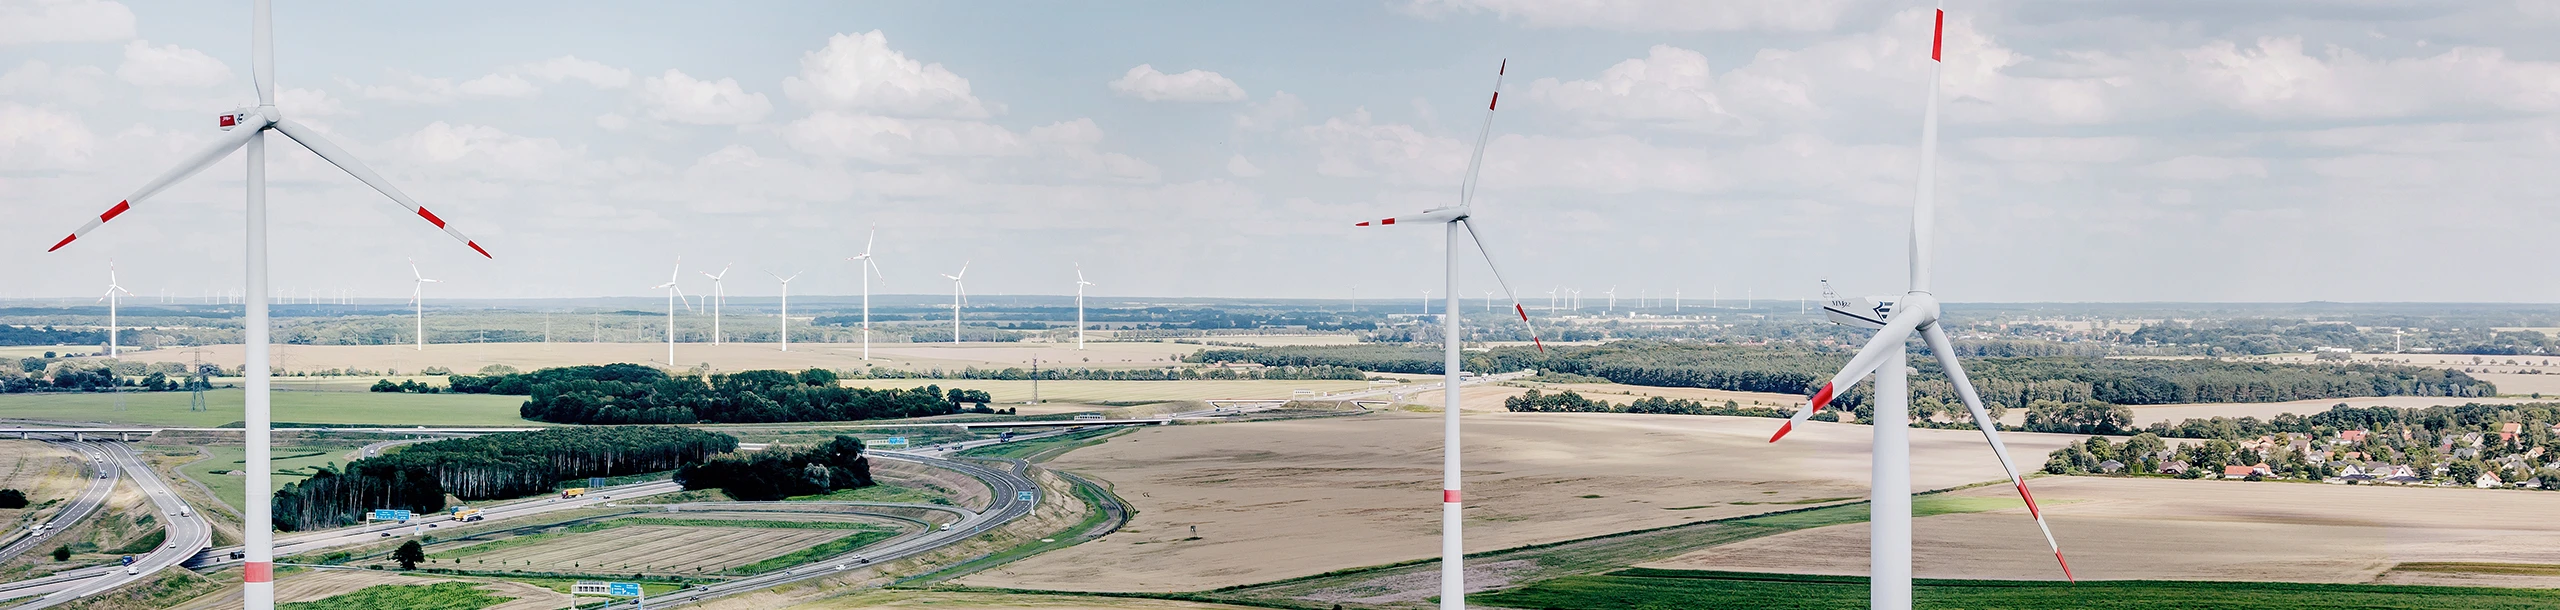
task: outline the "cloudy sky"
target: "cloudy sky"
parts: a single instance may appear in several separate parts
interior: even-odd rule
[[[279,108],[345,147],[498,255],[487,262],[285,139],[270,139],[275,284],[404,298],[412,257],[456,297],[647,295],[681,255],[687,276],[734,262],[732,295],[773,294],[769,272],[807,271],[794,293],[851,294],[865,231],[879,227],[880,292],[936,293],[965,261],[973,294],[1070,294],[1077,263],[1106,295],[1406,298],[1437,285],[1439,232],[1423,227],[1353,229],[1352,222],[1452,203],[1498,62],[1510,62],[1483,176],[1478,214],[1517,287],[1540,300],[1549,288],[1797,297],[1828,277],[1853,294],[1899,292],[1927,66],[1928,6],[1910,1],[1454,0],[1121,4],[464,2],[361,4],[285,0],[275,8]],[[2075,2],[1959,1],[1950,7],[1941,188],[1940,294],[1952,301],[2556,301],[2560,287],[2540,274],[2560,211],[2560,2]],[[196,295],[240,282],[242,159],[237,154],[57,254],[41,250],[216,136],[215,116],[251,102],[247,2],[0,0],[0,253],[0,297],[94,294],[112,257],[135,292]],[[1462,279],[1470,296],[1494,286],[1472,261]]]

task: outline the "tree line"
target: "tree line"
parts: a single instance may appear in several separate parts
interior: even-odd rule
[[[1505,398],[1505,409],[1514,412],[1603,412],[1649,414],[1716,415],[1784,418],[1791,414],[1783,409],[1763,407],[1744,407],[1731,400],[1718,403],[1681,398],[1645,397],[1624,405],[1588,398],[1570,390],[1550,394],[1533,389],[1521,395]]]
[[[1968,372],[1986,405],[1994,411],[2027,407],[2038,401],[2139,405],[2208,402],[2263,402],[2393,395],[2468,397],[2496,395],[2495,386],[2457,371],[2409,366],[2349,363],[2281,364],[2195,359],[2125,359],[2078,356],[1977,358],[1967,362]],[[1529,347],[1502,347],[1466,354],[1461,366],[1478,371],[1540,370],[1597,377],[1624,384],[1809,395],[1836,372],[1853,353],[1849,348],[1787,343],[1752,345],[1622,341],[1600,345],[1555,347],[1541,353]],[[1272,366],[1342,366],[1375,372],[1438,374],[1441,367],[1436,349],[1362,345],[1203,350],[1190,357],[1194,362],[1251,362]],[[1958,397],[1933,360],[1914,359],[1913,396],[1955,405]],[[1871,413],[1872,389],[1863,384],[1843,390],[1834,401],[1864,416]]]
[[[736,449],[738,440],[725,434],[668,426],[634,426],[626,427],[579,427],[493,434],[412,445],[392,453],[355,460],[341,468],[318,466],[310,478],[287,485],[274,496],[274,526],[288,531],[348,526],[372,509],[400,509],[431,513],[445,509],[447,495],[466,501],[505,499],[548,493],[564,480],[631,475],[678,469]]]
[[[874,483],[864,445],[859,439],[839,435],[829,442],[810,448],[791,448],[775,447],[762,452],[724,454],[703,462],[684,467],[675,474],[675,480],[687,490],[720,489],[733,499],[745,501],[767,501],[870,486]]]
[[[937,385],[906,389],[841,388],[835,372],[814,368],[798,373],[764,370],[708,375],[670,375],[658,369],[630,364],[543,369],[529,373],[491,376],[457,376],[451,381],[456,391],[527,395],[519,411],[524,419],[567,424],[668,424],[830,421],[923,417],[960,412],[958,402],[989,402],[982,391],[947,394]]]

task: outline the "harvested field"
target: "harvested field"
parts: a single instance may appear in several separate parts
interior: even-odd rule
[[[555,533],[482,540],[458,540],[429,547],[430,557],[442,562],[458,561],[465,566],[570,573],[588,572],[674,574],[702,574],[737,568],[853,536],[886,536],[891,529],[875,518],[846,514],[806,513],[783,515],[737,512],[701,511],[676,514],[659,514],[573,526]]]
[[[1366,389],[1368,383],[1357,380],[1313,380],[1291,381],[1252,380],[1188,380],[1184,381],[1040,381],[1039,388],[1042,400],[1075,403],[1105,402],[1130,403],[1208,400],[1215,399],[1287,399],[1298,389],[1332,392]],[[1021,403],[1031,399],[1031,381],[926,379],[851,379],[844,382],[847,386],[881,388],[907,388],[934,385],[947,389],[960,388],[984,390],[998,403]],[[1022,414],[1035,414],[1068,411],[1086,411],[1109,408],[1075,405],[1024,406]]]
[[[875,591],[826,599],[790,606],[794,610],[828,610],[861,608],[959,610],[998,610],[1022,608],[1049,610],[1247,610],[1244,606],[1161,600],[1025,594],[919,591]]]
[[[21,524],[28,515],[41,511],[48,514],[57,509],[46,505],[47,501],[66,500],[78,494],[90,480],[82,474],[81,466],[88,458],[39,441],[13,440],[0,440],[0,488],[17,489],[26,496],[30,506],[22,509],[0,509],[0,524]]]
[[[1720,404],[1730,399],[1741,406],[1786,407],[1803,403],[1807,399],[1802,396],[1769,393],[1743,392],[1695,388],[1654,387],[1607,383],[1592,384],[1513,381],[1492,385],[1468,386],[1461,391],[1461,409],[1469,411],[1504,411],[1503,400],[1520,395],[1533,388],[1548,394],[1570,391],[1595,399],[1621,404],[1630,403],[1642,398],[1655,397],[1709,401]],[[1442,404],[1441,391],[1432,390],[1410,395],[1407,402],[1436,408]]]
[[[420,425],[536,426],[547,425],[521,419],[517,414],[524,397],[456,394],[416,394],[322,391],[283,391],[282,385],[270,396],[274,421],[300,423]],[[41,422],[92,422],[162,426],[215,427],[242,420],[245,392],[237,388],[206,391],[207,410],[190,411],[190,393],[182,392],[73,393],[0,394],[0,418]]]
[[[370,570],[293,570],[280,573],[276,580],[277,601],[281,603],[314,602],[380,585],[421,586],[444,582],[478,583],[481,589],[514,600],[488,608],[488,610],[542,610],[566,606],[567,596],[552,590],[523,583],[486,579],[415,575],[406,573]],[[236,573],[223,591],[195,599],[176,606],[171,610],[211,610],[240,607],[240,590]]]
[[[2146,426],[2154,422],[2168,422],[2215,417],[2256,417],[2265,421],[2286,413],[2307,415],[2326,411],[2341,404],[2357,407],[2371,407],[2380,406],[2414,408],[2472,403],[2491,404],[2513,404],[2533,401],[2529,399],[2503,398],[2465,398],[2396,396],[2325,399],[2264,403],[2203,403],[2130,406],[2134,413],[2136,424]],[[2012,410],[2011,424],[2023,423],[2023,410]],[[2506,392],[2505,385],[2501,384],[2501,391]]]
[[[1429,557],[1437,554],[1440,420],[1436,414],[1389,413],[1362,417],[1141,429],[1059,457],[1046,465],[1099,479],[1131,504],[1137,514],[1126,528],[1103,538],[959,580],[970,585],[1088,591],[1186,591],[1268,581],[1348,568]],[[1779,421],[1761,418],[1609,414],[1483,413],[1467,416],[1469,549],[1488,550],[1860,498],[1866,495],[1868,427],[1814,422],[1775,446],[1765,442]],[[2004,478],[1976,432],[1914,429],[1916,487],[1939,488]],[[2073,437],[2010,433],[2014,454],[2040,456]]]
[[[2560,511],[2560,494],[2524,491],[2102,477],[2046,477],[2030,482],[2077,575],[2084,580],[2128,579],[2423,584],[2480,584],[2484,573],[2504,586],[2560,587],[2560,571],[2459,567],[2456,563],[2560,564],[2560,523],[2529,517]],[[1915,520],[1915,563],[1919,577],[2048,580],[2061,577],[2043,540],[2021,508],[1928,517]],[[1848,575],[1866,574],[1867,528],[1861,523],[1787,533],[1708,549],[1643,567]],[[2000,497],[2011,491],[1997,486],[1954,492],[1959,497]],[[2384,575],[2403,562],[2435,562],[2438,569]]]
[[[1109,368],[1140,368],[1162,366],[1172,359],[1204,348],[1198,344],[1089,342],[1086,350],[1076,350],[1072,343],[926,343],[872,344],[872,361],[864,362],[860,343],[795,343],[791,352],[781,352],[771,343],[677,344],[676,360],[686,366],[705,362],[720,370],[829,368],[855,370],[875,366],[912,369],[1027,366],[1035,355],[1046,366]],[[666,359],[666,343],[553,343],[429,344],[422,352],[409,345],[274,345],[274,365],[291,372],[349,368],[410,373],[437,366],[466,374],[492,364],[503,364],[523,370],[584,364],[649,363]],[[123,359],[147,362],[189,362],[196,356],[191,351],[171,350],[126,351]],[[243,347],[235,343],[204,348],[203,361],[235,368],[242,362]]]

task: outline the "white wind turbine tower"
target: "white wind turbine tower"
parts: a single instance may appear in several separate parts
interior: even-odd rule
[[[133,294],[118,284],[115,263],[110,262],[110,283],[100,300],[110,305],[110,320],[108,336],[109,342],[108,357],[120,359],[120,354],[118,314],[119,293],[129,296]]]
[[[1083,277],[1081,273],[1080,264],[1076,266],[1077,284],[1077,350],[1084,350],[1086,324],[1085,320],[1084,305],[1085,287],[1094,285]]]
[[[1485,145],[1498,98],[1503,69],[1498,68],[1496,85],[1478,141],[1464,175],[1456,205],[1373,222],[1361,222],[1356,226],[1391,225],[1402,223],[1440,223],[1445,229],[1444,269],[1445,297],[1442,334],[1444,363],[1444,492],[1442,503],[1441,609],[1461,610],[1465,609],[1464,561],[1462,521],[1459,418],[1461,375],[1459,326],[1462,311],[1455,273],[1461,245],[1461,230],[1472,241],[1505,294],[1511,298],[1516,312],[1526,326],[1530,320],[1492,259],[1491,253],[1474,227],[1471,206]],[[1543,344],[1532,327],[1533,341],[1543,353]]]
[[[1939,75],[1944,16],[1942,7],[1934,15],[1930,88],[1922,128],[1918,184],[1910,239],[1910,290],[1903,295],[1854,305],[1838,298],[1826,303],[1825,314],[1835,322],[1877,330],[1871,340],[1770,439],[1773,443],[1828,404],[1839,389],[1853,385],[1871,373],[1875,375],[1871,508],[1871,607],[1886,610],[1904,610],[1912,607],[1912,506],[1909,434],[1909,389],[1906,342],[1915,333],[1924,340],[1985,437],[2051,547],[2066,579],[2072,578],[2057,544],[2000,437],[1997,427],[1962,368],[1941,322],[1940,303],[1931,291],[1931,266],[1934,249],[1934,168],[1938,130]]]
[[[722,305],[725,301],[725,291],[723,287],[723,280],[730,267],[725,265],[719,274],[697,272],[712,280],[714,284],[714,294],[710,296],[709,301],[713,307],[714,329],[712,336],[712,343],[716,345],[724,343],[721,327],[721,315]]]
[[[1614,315],[1615,301],[1616,296],[1612,285],[1608,290],[1603,291],[1607,298],[1607,307],[1606,312]]]
[[[877,269],[872,247],[876,239],[876,227],[871,232],[871,236],[867,238],[865,251],[861,254],[847,259],[858,262],[857,276],[861,278],[863,302],[862,310],[863,360],[870,360],[871,321],[870,323],[868,282],[874,275],[886,279]]]
[[[953,320],[953,343],[959,343],[961,339],[961,310],[965,302],[965,292],[962,279],[970,262],[964,260],[964,265],[957,274],[942,274],[942,276],[952,281],[954,290],[954,299],[952,303]]]
[[[483,256],[488,252],[384,180],[381,176],[312,129],[284,117],[274,103],[273,54],[268,0],[253,2],[251,70],[259,104],[222,115],[216,120],[226,133],[166,173],[160,175],[53,246],[56,251],[129,210],[134,203],[141,202],[228,156],[232,151],[246,148],[246,283],[243,334],[245,379],[244,422],[246,486],[244,542],[243,601],[247,610],[271,610],[274,605],[273,560],[272,485],[270,387],[270,333],[266,219],[266,131],[276,131],[378,191]]]
[[[438,280],[423,278],[412,258],[410,265],[412,267],[414,283],[413,288],[412,302],[415,309],[416,329],[416,350],[423,351],[423,283],[438,283]]]
[[[780,282],[782,287],[780,312],[780,351],[788,352],[788,330],[789,326],[788,303],[788,287],[790,282],[802,274],[797,272],[791,276],[785,277],[767,272]]]
[[[676,337],[676,319],[675,312],[678,301],[682,299],[683,295],[679,284],[681,260],[679,256],[676,267],[671,269],[670,281],[653,288],[668,290],[668,318],[666,335],[668,348],[666,364],[671,369],[676,367],[675,353]],[[688,311],[696,311],[688,301],[686,307]]]

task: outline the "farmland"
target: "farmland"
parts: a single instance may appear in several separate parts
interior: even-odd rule
[[[1087,591],[1187,591],[1251,583],[1430,556],[1436,549],[1438,512],[1433,501],[1439,480],[1439,418],[1434,414],[1391,413],[1362,417],[1140,429],[1056,458],[1047,465],[1104,480],[1136,510],[1131,523],[1106,537],[959,580],[968,585]],[[1760,418],[1610,414],[1482,413],[1467,416],[1470,548],[1502,548],[1852,500],[1865,497],[1867,427],[1813,422],[1778,446],[1765,442],[1774,423]],[[1976,432],[1914,430],[1915,478],[1920,488],[1948,487],[2002,477]],[[2034,455],[2068,441],[2069,437],[2014,433],[2007,436],[2013,452]]]
[[[2439,587],[2265,583],[2132,581],[2087,581],[2076,583],[1921,579],[1912,592],[1916,609],[2012,610],[2076,608],[2111,610],[2166,608],[2211,608],[2235,610],[2287,610],[2310,608],[2473,610],[2547,608],[2560,603],[2560,591]],[[1862,606],[1867,602],[1868,586],[1863,577],[1634,569],[1597,575],[1564,577],[1516,589],[1469,597],[1469,603],[1494,607],[1569,610],[1721,610],[1725,609],[1810,610]]]
[[[209,457],[180,466],[179,473],[203,485],[237,514],[246,495],[246,478],[242,470],[245,466],[245,448],[238,445],[207,445],[201,448]],[[356,444],[323,444],[281,445],[273,448],[273,486],[279,489],[287,484],[307,478],[308,469],[325,465],[342,465],[346,460],[345,452],[362,445]]]
[[[2043,477],[2031,483],[2076,574],[2085,580],[2275,581],[2321,583],[2475,584],[2492,581],[2512,586],[2560,587],[2560,570],[2534,568],[2560,565],[2560,524],[2515,516],[2547,514],[2560,496],[2531,491],[2266,483],[2145,478]],[[2060,577],[2041,536],[2021,509],[1923,517],[1914,521],[1916,575],[1928,578],[2049,580]],[[1817,528],[1734,543],[1640,566],[1671,569],[1864,575],[1867,532],[1862,523]],[[2012,493],[2002,485],[1950,492],[1955,498],[1996,498]],[[2420,569],[2395,570],[2399,564],[2421,562]]]
[[[434,544],[428,548],[433,563],[453,563],[467,570],[517,570],[533,572],[639,574],[674,576],[763,571],[848,551],[895,536],[897,530],[869,523],[873,520],[839,515],[793,515],[790,521],[771,521],[772,515],[713,513],[685,513],[679,518],[625,518],[567,526],[543,532],[486,539],[478,536]]]
[[[280,391],[272,393],[273,420],[280,423],[413,425],[542,426],[516,417],[523,397],[446,394],[426,395],[358,392],[300,392]],[[244,408],[244,391],[236,389],[206,391],[207,410],[191,412],[189,392],[57,393],[0,395],[0,415],[9,419],[44,422],[53,421],[184,427],[216,427],[241,421]]]

